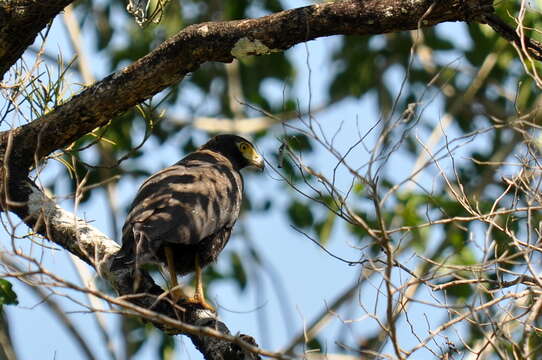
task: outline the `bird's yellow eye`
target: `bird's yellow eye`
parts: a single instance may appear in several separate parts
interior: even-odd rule
[[[242,143],[239,145],[239,149],[243,152],[247,151],[249,147],[248,144],[243,142],[244,143]]]

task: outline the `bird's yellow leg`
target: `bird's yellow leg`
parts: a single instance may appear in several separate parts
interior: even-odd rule
[[[213,306],[212,306],[206,301],[203,288],[202,273],[202,269],[199,262],[199,258],[196,254],[195,259],[195,293],[193,298],[188,301],[199,304],[206,309],[216,312]]]
[[[176,302],[182,298],[187,298],[187,297],[182,290],[179,285],[177,280],[177,276],[174,263],[173,250],[169,247],[165,247],[164,252],[165,250],[166,260],[167,266],[170,278],[171,285],[171,289],[170,291],[172,295],[173,301]]]

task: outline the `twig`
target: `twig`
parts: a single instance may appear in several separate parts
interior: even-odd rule
[[[514,29],[496,15],[494,14],[487,14],[483,16],[483,21],[487,23],[493,30],[509,41],[514,43],[517,47],[522,48],[524,44],[528,52],[528,55],[530,55],[537,60],[542,61],[542,43],[541,43],[526,36],[520,37]]]
[[[325,308],[323,312],[316,316],[312,322],[299,334],[293,338],[290,342],[281,352],[285,354],[292,354],[296,347],[303,342],[312,340],[319,332],[323,330],[330,320],[334,317],[333,313],[337,311],[342,305],[352,299],[361,285],[361,282],[357,281],[334,300],[330,305]]]
[[[65,310],[49,295],[45,293],[43,289],[39,286],[33,286],[29,283],[25,283],[28,285],[28,289],[35,293],[49,308],[55,315],[80,347],[87,359],[92,360],[98,359],[97,358],[91,349],[91,347],[80,333],[73,322],[71,320],[66,314]],[[24,272],[16,263],[4,257],[2,261],[9,267],[22,273]]]

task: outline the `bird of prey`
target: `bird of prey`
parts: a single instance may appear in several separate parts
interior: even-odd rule
[[[135,259],[137,267],[150,263],[158,263],[166,266],[170,277],[173,297],[176,302],[180,297],[189,302],[198,304],[207,309],[214,310],[205,300],[201,276],[203,267],[215,261],[227,242],[240,212],[243,194],[243,180],[240,170],[246,167],[264,168],[264,159],[249,141],[239,136],[226,134],[214,137],[196,151],[189,154],[177,163],[150,176],[141,186],[131,206],[122,231],[122,245],[121,254],[131,254]],[[177,282],[177,274],[183,275],[195,271],[196,292],[191,299],[181,292]]]

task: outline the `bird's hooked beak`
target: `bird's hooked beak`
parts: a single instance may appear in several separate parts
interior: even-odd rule
[[[252,168],[259,169],[257,170],[263,171],[265,164],[263,156],[250,144],[244,142],[238,145],[238,146],[244,158],[249,162],[247,167]]]
[[[254,168],[260,171],[263,171],[265,166],[264,158],[253,148],[252,147],[252,151],[248,160],[249,160],[249,167]]]
[[[262,156],[257,152],[255,150],[255,156],[253,157],[253,161],[251,162],[252,166],[253,166],[259,170],[259,171],[263,171],[265,167],[265,164],[263,156]]]

